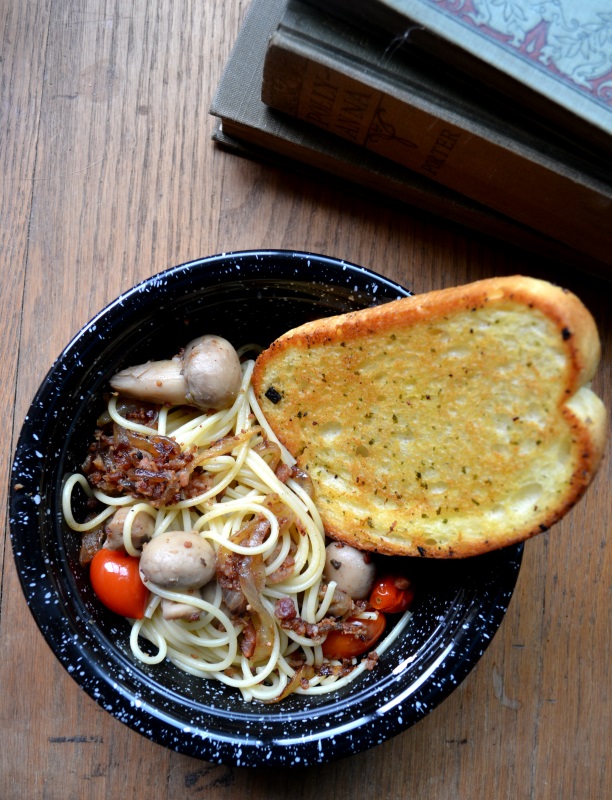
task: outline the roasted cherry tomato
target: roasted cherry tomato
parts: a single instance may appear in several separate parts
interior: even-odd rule
[[[383,614],[378,613],[375,618],[363,619],[350,618],[346,621],[359,626],[359,633],[349,633],[339,630],[330,632],[322,645],[323,656],[328,659],[349,659],[369,652],[384,632],[386,625],[386,620]]]
[[[95,554],[90,564],[90,579],[94,592],[105,606],[117,614],[134,619],[139,619],[143,617],[149,595],[149,591],[142,582],[139,572],[139,559],[121,551],[114,551],[103,548]]]
[[[374,609],[388,613],[402,613],[410,608],[414,599],[414,590],[410,581],[406,577],[394,575],[390,575],[382,578],[375,583],[370,596],[370,604]]]

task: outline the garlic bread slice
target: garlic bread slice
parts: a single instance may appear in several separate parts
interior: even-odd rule
[[[589,386],[601,355],[595,320],[575,295],[546,281],[512,275],[398,300],[371,308],[307,323],[283,335],[258,357],[252,380],[258,404],[275,434],[313,481],[316,502],[328,536],[362,549],[388,554],[447,558],[471,556],[516,543],[548,529],[578,501],[595,474],[604,449],[606,411]]]

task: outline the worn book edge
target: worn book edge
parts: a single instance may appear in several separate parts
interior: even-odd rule
[[[586,92],[583,80],[573,85],[568,74],[557,74],[552,65],[534,63],[548,52],[546,38],[553,23],[543,17],[529,28],[527,10],[536,14],[536,3],[527,9],[520,3],[514,3],[511,8],[512,14],[521,16],[522,39],[516,41],[487,25],[478,15],[502,13],[511,4],[493,3],[451,3],[446,0],[303,0],[307,4],[337,16],[349,24],[380,36],[389,48],[413,49],[429,57],[433,63],[444,63],[490,90],[494,96],[516,101],[535,118],[542,119],[603,154],[612,154],[612,104],[606,100],[606,89],[612,78],[612,62],[608,74],[593,82],[595,95]],[[589,48],[588,35],[599,36],[599,49],[604,47],[606,31],[592,31],[571,20],[563,47],[571,47],[571,35],[575,38],[576,53],[581,44],[577,37],[584,36],[583,48]]]
[[[362,148],[319,130],[316,134],[303,124],[271,111],[260,99],[263,64],[268,39],[278,23],[287,0],[253,0],[245,18],[210,106],[210,113],[222,121],[223,129],[217,124],[217,139],[223,135],[225,147],[238,144],[241,153],[276,162],[279,158],[285,168],[307,164],[357,184],[433,213],[567,264],[609,277],[612,258],[602,261],[590,258],[580,251],[565,247],[534,230],[517,224],[473,202]]]
[[[403,64],[388,64],[382,76],[375,66],[380,54],[376,49],[368,62],[369,47],[342,37],[342,33],[327,24],[324,16],[292,1],[269,42],[264,63],[262,98],[266,104],[375,152],[567,244],[589,252],[594,258],[606,258],[612,246],[612,231],[607,223],[612,205],[612,185],[595,179],[551,153],[535,147],[531,141],[518,141],[503,130],[493,128],[420,96],[410,83],[411,70]]]

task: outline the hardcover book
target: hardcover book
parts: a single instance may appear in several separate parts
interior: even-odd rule
[[[612,8],[609,0],[410,0],[306,0],[310,4],[337,15],[354,25],[361,25],[369,32],[375,29],[384,35],[388,46],[414,48],[429,55],[435,62],[444,63],[497,91],[501,96],[518,102],[535,116],[545,118],[574,137],[608,154],[612,153]]]
[[[268,105],[373,151],[573,247],[578,247],[598,258],[605,258],[612,247],[612,171],[555,145],[540,132],[518,125],[514,120],[491,113],[479,103],[447,87],[445,83],[397,53],[391,55],[379,43],[297,0],[291,0],[269,42],[264,67],[262,98]]]
[[[373,203],[382,194],[498,238],[553,259],[608,277],[612,263],[612,252],[603,260],[587,256],[582,249],[565,246],[528,225],[519,224],[514,220],[359,145],[275,111],[261,101],[263,68],[268,42],[286,7],[288,0],[252,0],[212,101],[210,111],[217,118],[213,138],[219,145],[241,155],[271,162],[283,169],[302,170],[311,178],[318,173],[336,176],[349,193],[353,184],[359,184],[367,196],[370,192]]]

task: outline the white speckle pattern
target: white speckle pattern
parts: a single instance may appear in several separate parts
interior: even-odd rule
[[[12,469],[10,521],[13,552],[25,596],[41,632],[66,670],[97,703],[133,730],[171,749],[212,762],[241,766],[318,764],[361,752],[394,736],[429,713],[464,679],[486,648],[505,614],[519,572],[522,546],[455,563],[433,563],[417,559],[412,566],[422,586],[410,625],[374,669],[337,693],[317,697],[291,696],[278,705],[249,704],[227,686],[197,679],[168,664],[151,667],[134,662],[129,646],[127,623],[100,607],[78,562],[79,539],[63,525],[60,499],[62,478],[79,466],[86,451],[109,377],[123,366],[153,357],[171,357],[192,333],[215,332],[238,346],[254,340],[264,345],[286,330],[308,320],[396,299],[408,293],[400,286],[364,268],[314,254],[283,251],[250,251],[223,254],[180,265],[142,282],[115,300],[78,333],[52,366],[33,401],[21,432]]]

